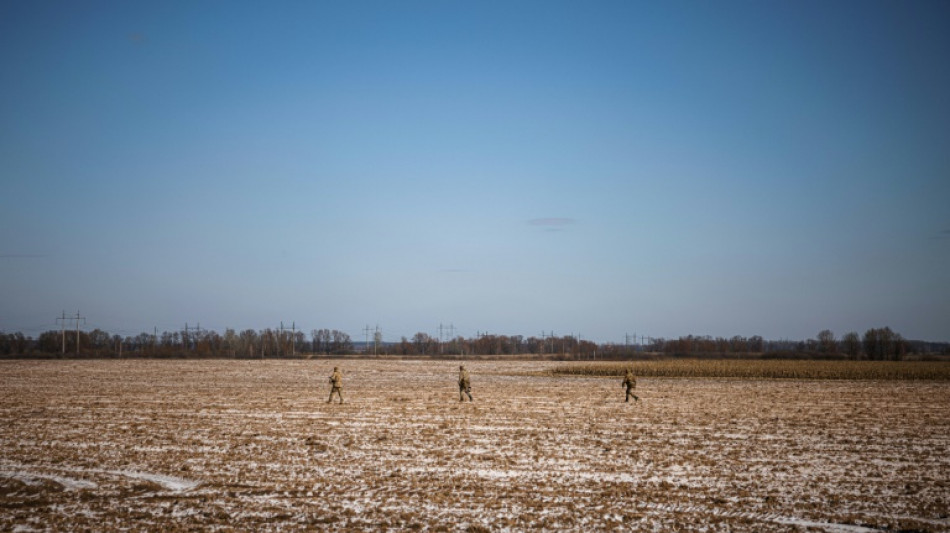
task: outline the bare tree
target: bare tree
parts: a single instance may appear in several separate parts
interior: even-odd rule
[[[855,360],[860,358],[861,354],[861,340],[859,334],[856,332],[848,332],[842,339],[842,346],[845,353],[849,359]]]
[[[837,352],[837,344],[835,336],[831,330],[826,329],[819,332],[818,337],[818,351],[827,354],[832,354]]]
[[[431,354],[430,345],[434,344],[434,340],[427,334],[423,332],[418,332],[412,337],[412,341],[415,347],[416,353],[424,355]]]
[[[353,349],[352,341],[349,335],[343,332],[337,330],[333,330],[329,333],[332,339],[330,347],[330,351],[333,353],[342,354],[351,352]]]
[[[903,339],[892,331],[888,326],[883,328],[874,328],[867,330],[863,338],[864,351],[868,358],[874,360],[879,360],[898,359],[903,356],[897,348],[896,342],[899,340],[902,348],[904,346]]]

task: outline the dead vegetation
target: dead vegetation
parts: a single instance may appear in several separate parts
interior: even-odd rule
[[[501,529],[600,530],[862,531],[891,530],[946,531],[950,528],[950,383],[943,381],[867,380],[653,378],[640,371],[639,404],[624,404],[620,379],[580,375],[564,378],[553,373],[563,364],[544,362],[470,362],[475,404],[457,402],[457,362],[349,361],[343,364],[345,405],[327,405],[327,378],[337,361],[217,361],[21,361],[0,363],[0,530],[168,530],[223,529],[301,531],[330,528],[447,531],[493,531]]]
[[[649,377],[771,379],[821,380],[929,380],[950,381],[950,362],[920,361],[852,361],[796,360],[706,359],[666,359],[648,361],[564,363],[551,367],[550,374],[561,376],[622,376],[629,367],[639,376]]]

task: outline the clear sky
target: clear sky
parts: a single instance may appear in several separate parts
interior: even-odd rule
[[[625,333],[670,338],[686,334],[801,339],[888,326],[910,339],[950,341],[950,3],[943,1],[560,2],[494,1],[115,2],[6,0],[0,8],[0,330],[34,334],[54,328],[62,311],[86,317],[86,326],[124,335],[183,328],[186,323],[216,330],[276,327],[282,322],[304,329],[340,329],[360,341],[364,325],[379,325],[387,341],[453,324],[458,334],[573,334],[599,342],[623,342]]]

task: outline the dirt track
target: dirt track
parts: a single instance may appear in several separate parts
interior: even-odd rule
[[[0,530],[141,529],[310,530],[323,528],[452,530],[599,530],[866,531],[895,529],[950,532],[950,382],[803,381],[664,379],[640,380],[641,404],[624,404],[620,379],[528,376],[552,363],[488,362],[470,363],[475,403],[458,403],[456,362],[288,361],[0,361]],[[333,365],[343,367],[345,405],[325,404]]]

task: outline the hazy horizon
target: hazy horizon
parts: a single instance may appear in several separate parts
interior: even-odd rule
[[[577,335],[596,342],[622,342],[625,334],[670,338],[691,335],[805,340],[828,328],[838,336],[886,326],[908,339],[950,342],[950,4],[943,2],[422,2],[0,2],[0,199],[0,331],[32,334],[60,327],[55,318],[80,312],[87,328],[123,335],[181,330],[186,322],[221,332],[296,324],[299,329],[339,329],[361,342],[363,327],[379,325],[387,342],[452,324],[457,335]]]

